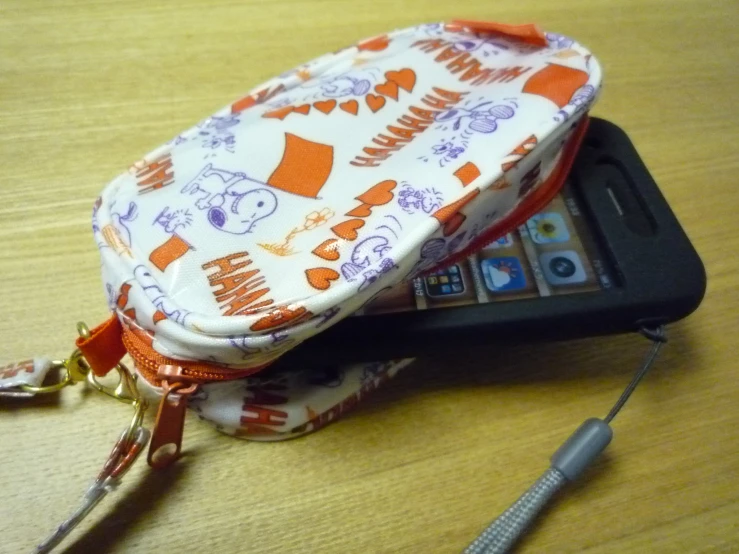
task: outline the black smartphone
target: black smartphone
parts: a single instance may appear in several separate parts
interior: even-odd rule
[[[668,323],[685,317],[698,307],[705,293],[706,281],[704,266],[625,132],[608,121],[592,118],[584,142],[562,191],[547,207],[520,226],[465,260],[409,282],[399,284],[350,317],[299,346],[279,363],[283,367],[379,360],[427,355],[494,342],[560,340],[633,331],[644,325]]]

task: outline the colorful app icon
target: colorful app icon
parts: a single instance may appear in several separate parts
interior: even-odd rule
[[[487,288],[493,292],[502,292],[520,290],[526,288],[527,284],[523,268],[519,259],[515,257],[499,257],[495,258],[484,259],[480,263],[482,272]]]
[[[439,272],[438,277],[435,277],[433,282],[430,277],[425,280],[425,290],[429,298],[443,298],[449,296],[453,297],[457,295],[464,294],[465,290],[465,279],[458,266],[453,266]],[[457,271],[454,275],[453,268],[456,268]]]
[[[513,241],[513,235],[510,233],[507,234],[486,246],[485,250],[486,249],[494,249],[507,248],[513,246],[514,242]]]
[[[564,242],[570,240],[570,234],[563,218],[559,213],[553,212],[544,212],[534,216],[527,221],[527,227],[530,235],[535,243],[542,244]]]
[[[574,251],[570,250],[563,251],[549,252],[540,255],[540,262],[547,282],[553,285],[561,285],[582,283],[586,281],[587,277],[585,270],[578,254]]]
[[[458,274],[459,272],[459,267],[456,265],[454,265],[448,268],[448,272],[451,274]]]

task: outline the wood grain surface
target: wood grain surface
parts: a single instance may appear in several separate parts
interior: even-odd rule
[[[739,5],[735,0],[604,0],[468,2],[288,0],[154,2],[150,0],[5,0],[0,8],[0,359],[5,362],[35,354],[68,355],[75,335],[75,321],[99,322],[106,314],[97,253],[90,232],[91,204],[103,186],[134,160],[269,77],[323,53],[394,28],[459,17],[540,24],[543,28],[576,37],[596,54],[604,67],[606,88],[593,114],[615,121],[629,133],[706,264],[709,279],[706,300],[695,314],[670,329],[671,344],[615,424],[616,437],[606,456],[582,481],[569,489],[526,540],[519,551],[555,553],[678,552],[739,552],[739,332],[738,113]],[[141,462],[127,476],[123,485],[64,543],[65,552],[458,553],[546,468],[549,455],[585,417],[602,416],[624,387],[648,345],[638,336],[623,336],[526,347],[489,347],[454,358],[419,361],[350,416],[312,436],[280,444],[249,443],[220,435],[192,417],[186,428],[186,457],[168,472],[153,472]],[[90,482],[129,415],[129,408],[77,385],[52,398],[0,404],[0,553],[26,552],[68,514]]]

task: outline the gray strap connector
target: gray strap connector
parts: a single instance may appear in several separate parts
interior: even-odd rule
[[[590,418],[581,425],[554,454],[551,459],[551,466],[563,474],[568,481],[575,481],[591,463],[596,460],[611,441],[613,434],[611,427],[602,420],[595,418]]]
[[[551,466],[517,501],[495,520],[465,549],[464,554],[505,554],[512,549],[546,505],[565,484],[579,478],[583,473],[600,455],[612,440],[613,432],[609,424],[614,419],[653,364],[661,348],[667,341],[664,328],[661,326],[655,329],[644,328],[640,332],[654,343],[645,360],[613,407],[604,419],[592,418],[585,421],[562,445],[551,458]]]

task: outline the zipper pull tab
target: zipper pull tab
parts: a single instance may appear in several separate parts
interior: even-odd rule
[[[182,381],[188,378],[182,375],[182,367],[163,365],[159,367],[158,375],[162,380],[163,395],[159,405],[147,458],[148,463],[152,468],[161,469],[169,467],[180,455],[188,397],[198,389],[199,383],[194,382],[189,385]],[[173,380],[171,384],[167,379]]]

